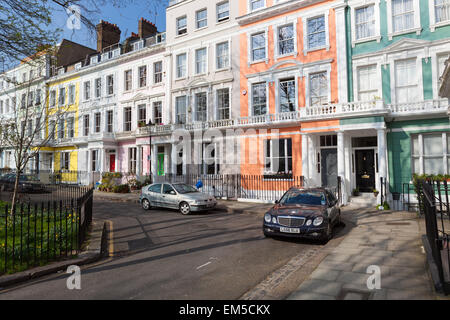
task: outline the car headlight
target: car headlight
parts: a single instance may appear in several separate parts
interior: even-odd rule
[[[316,226],[320,226],[323,222],[324,221],[323,217],[318,217],[316,218],[315,218],[313,223],[315,227]]]
[[[273,216],[272,221],[273,224],[277,224],[277,219],[278,218],[274,217]]]
[[[272,218],[270,214],[265,214],[264,218],[265,222],[270,223]]]
[[[312,220],[307,220],[306,225],[306,226],[310,226],[312,224]]]

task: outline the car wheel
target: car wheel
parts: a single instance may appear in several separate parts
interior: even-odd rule
[[[191,211],[190,205],[186,202],[182,202],[179,207],[180,212],[184,215],[189,215]]]
[[[145,210],[150,210],[151,208],[151,204],[148,199],[143,199],[142,202],[142,208]]]
[[[330,221],[327,226],[326,232],[323,236],[322,239],[322,241],[325,245],[330,239],[331,241],[332,235],[332,231],[333,231]]]

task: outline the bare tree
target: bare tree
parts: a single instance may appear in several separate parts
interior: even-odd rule
[[[48,146],[53,140],[55,135],[56,125],[64,116],[67,111],[68,106],[56,104],[51,108],[52,103],[46,104],[50,99],[45,80],[45,71],[47,62],[46,55],[53,55],[49,48],[42,56],[36,58],[31,62],[25,63],[21,66],[12,70],[4,75],[7,82],[7,86],[0,91],[0,96],[4,101],[8,101],[8,104],[4,103],[2,113],[0,116],[0,139],[1,147],[6,151],[11,153],[14,161],[13,168],[15,172],[14,192],[13,190],[11,212],[15,212],[15,208],[18,198],[18,188],[20,178],[30,161],[38,155],[42,148]],[[18,80],[19,74],[23,74],[22,79]]]

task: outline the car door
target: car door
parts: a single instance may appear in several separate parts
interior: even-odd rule
[[[176,192],[172,185],[168,184],[164,184],[163,186],[161,199],[164,207],[173,208],[177,209],[178,207],[178,197]]]
[[[147,197],[153,206],[161,206],[161,189],[162,185],[160,184],[154,184],[149,187],[147,193]]]

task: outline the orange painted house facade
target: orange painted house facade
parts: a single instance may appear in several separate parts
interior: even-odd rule
[[[314,185],[335,186],[339,170],[337,149],[339,125],[339,119],[323,117],[314,117],[314,109],[323,106],[331,106],[338,103],[347,102],[347,77],[345,27],[345,15],[342,1],[314,1],[249,0],[239,1],[240,49],[240,116],[245,119],[249,129],[241,139],[241,173],[245,174],[281,177],[290,177],[303,176],[307,184]]]

